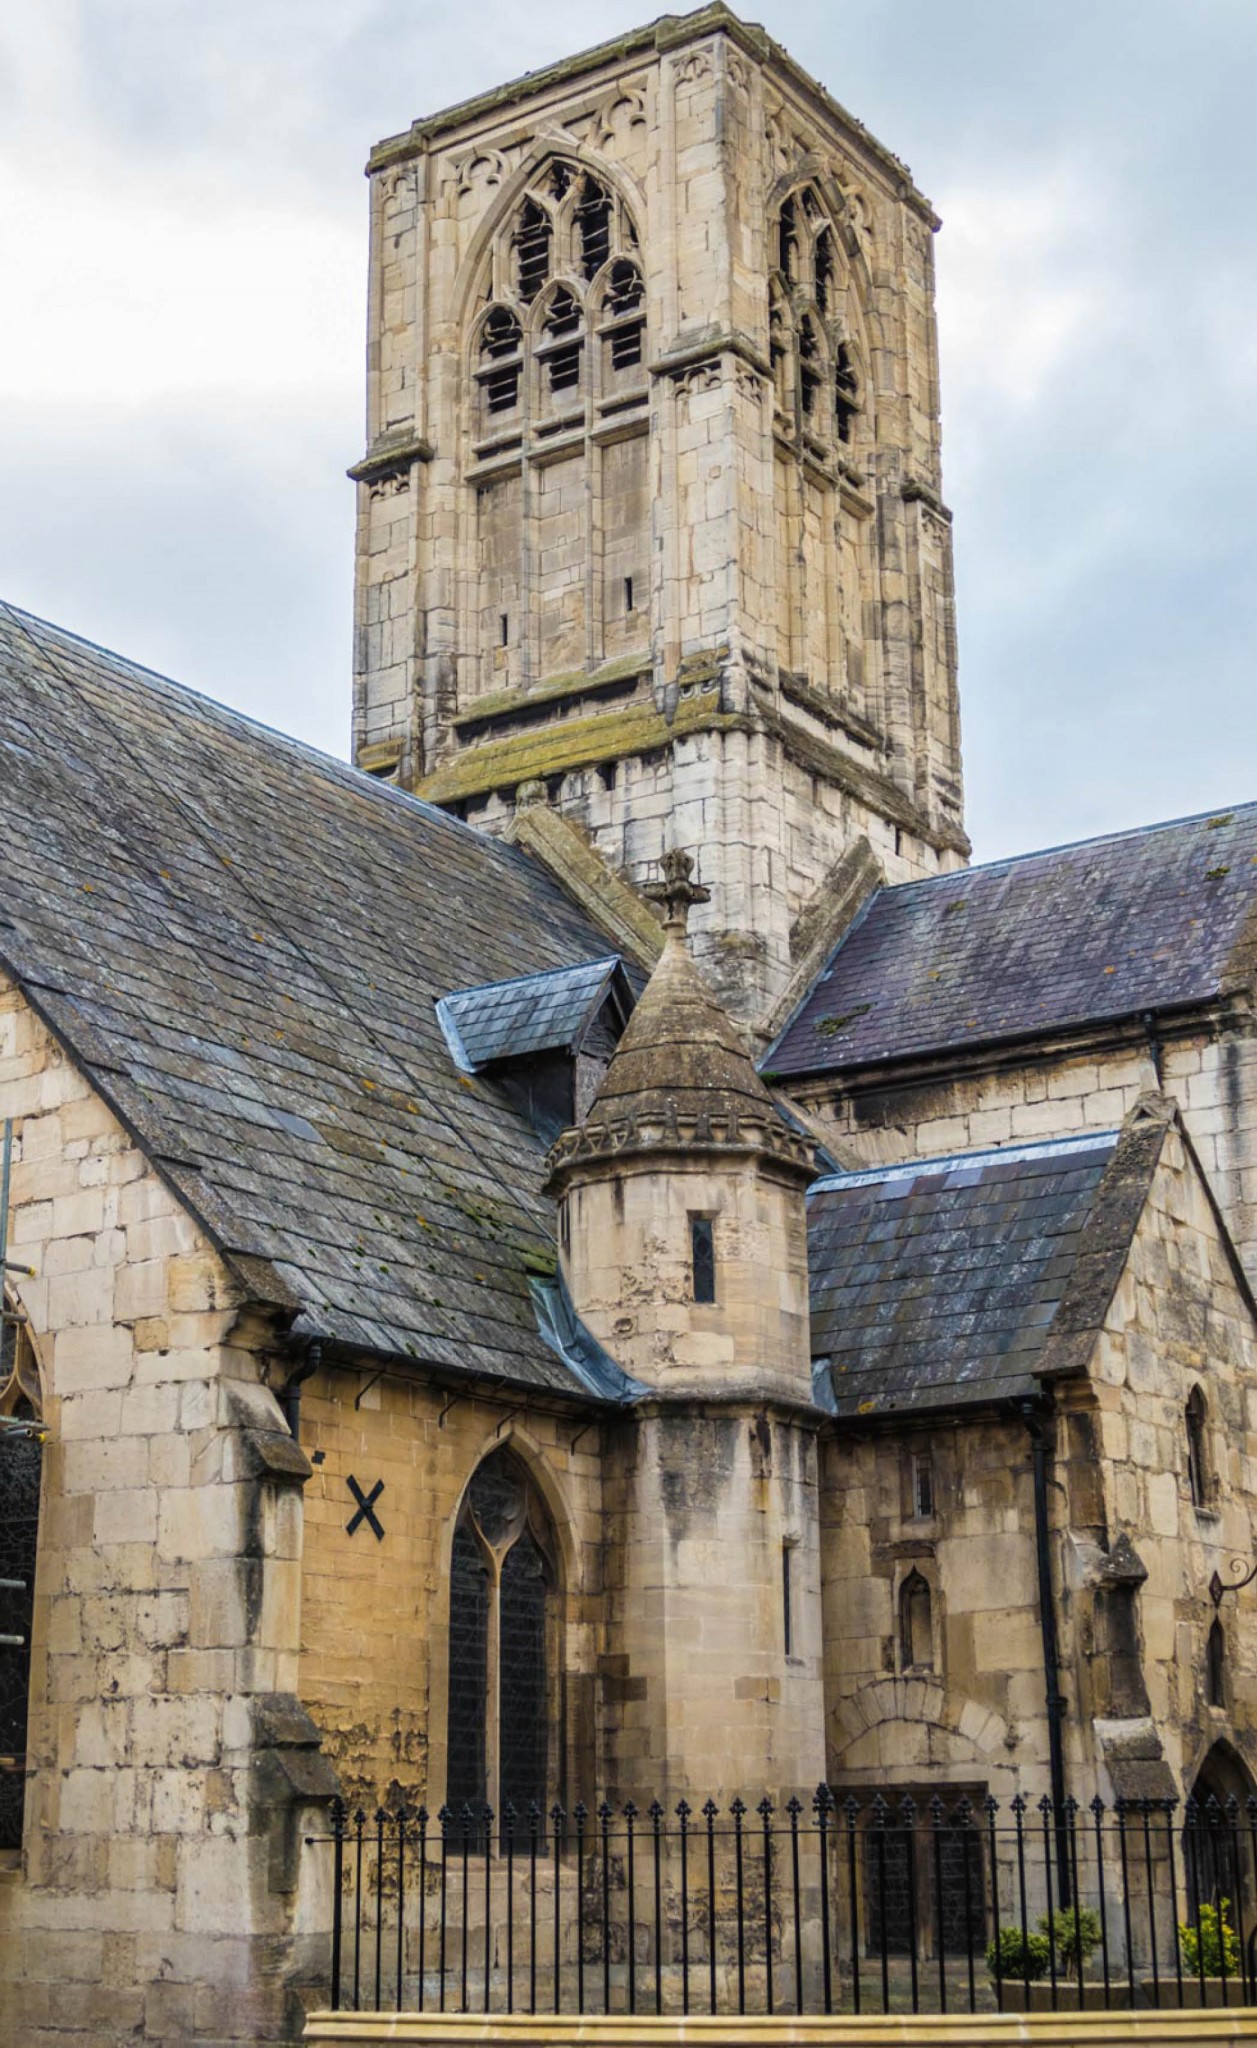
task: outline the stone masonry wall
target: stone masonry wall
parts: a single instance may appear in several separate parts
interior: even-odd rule
[[[561,1600],[567,1743],[565,1796],[590,1798],[599,1774],[595,1750],[595,1692],[604,1642],[601,1607],[603,1563],[600,1428],[576,1414],[542,1413],[415,1380],[323,1368],[303,1389],[301,1443],[318,1461],[306,1494],[299,1693],[320,1728],[350,1804],[425,1803],[434,1814],[445,1800],[449,1553],[459,1507],[471,1476],[484,1457],[507,1444],[526,1463],[551,1511],[563,1572]],[[383,1479],[375,1510],[385,1534],[378,1541],[364,1521],[350,1537],[346,1528],[357,1507],[347,1483],[352,1472],[367,1495]]]
[[[1228,1578],[1231,1559],[1252,1557],[1257,1531],[1257,1333],[1207,1196],[1177,1132],[1171,1128],[1127,1265],[1094,1360],[1088,1391],[1095,1422],[1066,1419],[1074,1527],[1082,1533],[1091,1519],[1085,1504],[1096,1460],[1103,1478],[1103,1508],[1108,1542],[1126,1536],[1148,1574],[1136,1595],[1138,1638],[1149,1713],[1181,1797],[1186,1796],[1213,1741],[1227,1739],[1257,1774],[1257,1608],[1250,1592],[1226,1597],[1218,1611],[1226,1636],[1225,1704],[1212,1707],[1205,1698],[1206,1639],[1216,1612],[1206,1589],[1215,1567]],[[1083,1717],[1137,1718],[1138,1701],[1116,1699],[1106,1660],[1104,1617],[1096,1612],[1094,1559],[1083,1540],[1062,1563],[1067,1602],[1073,1607],[1073,1684]],[[1205,1502],[1194,1505],[1187,1467],[1186,1401],[1198,1385],[1206,1401]]]
[[[1160,1079],[1147,1046],[1027,1057],[1024,1063],[982,1073],[952,1072],[912,1083],[846,1093],[827,1087],[800,1086],[798,1096],[824,1119],[845,1155],[869,1165],[1028,1142],[1117,1127],[1143,1091],[1160,1086],[1178,1102],[1193,1143],[1251,1277],[1257,1282],[1257,1037],[1246,1031],[1203,1026],[1165,1037],[1160,1049]]]
[[[1228,1656],[1225,1704],[1215,1708],[1204,1699],[1205,1641],[1214,1613],[1206,1588],[1213,1569],[1253,1553],[1257,1495],[1257,1352],[1252,1312],[1237,1282],[1205,1190],[1172,1129],[1087,1378],[1060,1386],[1050,1512],[1063,1689],[1068,1790],[1081,1802],[1129,1791],[1108,1762],[1134,1743],[1140,1763],[1161,1759],[1173,1777],[1164,1787],[1185,1798],[1213,1741],[1226,1740],[1257,1769],[1257,1609],[1245,1594],[1223,1601]],[[1034,1548],[1034,1512],[1029,1437],[1019,1419],[911,1422],[876,1435],[847,1429],[826,1444],[821,1492],[829,1771],[836,1784],[982,1782],[1002,1800],[1018,1789],[1036,1800],[1048,1787],[1047,1723]],[[1143,1683],[1115,1664],[1117,1637],[1103,1604],[1123,1545],[1132,1545],[1136,1655]],[[932,1595],[931,1669],[905,1663],[898,1591],[912,1570],[925,1576]],[[1197,1383],[1208,1401],[1209,1499],[1204,1509],[1193,1506],[1186,1470],[1186,1401]],[[914,1514],[914,1458],[930,1461],[934,1513]]]
[[[1020,1422],[975,1420],[930,1422],[872,1435],[844,1433],[825,1442],[821,1508],[828,1771],[834,1785],[919,1785],[924,1779],[986,1785],[997,1798],[1008,1798],[1019,1784],[1046,1789],[1047,1743],[1033,1535],[1033,1497],[1028,1440]],[[931,1593],[932,1641],[929,1662],[908,1663],[901,1643],[900,1588],[913,1570],[925,1577]],[[934,1513],[915,1514],[913,1458],[930,1460]]]
[[[124,2041],[219,2043],[287,2038],[300,2013],[284,1981],[298,1965],[291,1944],[296,1865],[257,1802],[254,1774],[267,1739],[258,1724],[295,1682],[302,1503],[291,1473],[276,1481],[263,1462],[284,1426],[260,1381],[259,1351],[268,1333],[242,1313],[240,1291],[199,1230],[12,986],[0,980],[0,1118],[16,1119],[11,1254],[36,1270],[14,1284],[42,1374],[47,1429],[33,1647],[28,1794],[22,1856],[0,1874],[0,2039],[6,2048],[109,2048]]]

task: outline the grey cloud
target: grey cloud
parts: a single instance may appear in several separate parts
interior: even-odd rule
[[[1249,96],[1257,55],[1257,11],[1248,0],[1016,0],[784,0],[764,13],[770,31],[906,161],[939,208],[946,483],[955,514],[970,823],[979,857],[1222,803],[1257,792],[1251,478],[1257,466],[1257,333]],[[8,595],[321,743],[343,748],[347,726],[352,504],[344,472],[361,434],[361,331],[343,312],[364,299],[365,195],[359,171],[371,142],[421,114],[632,25],[625,5],[485,0],[473,10],[396,0],[49,1],[0,27],[1,172],[34,212],[47,266],[7,307],[0,354],[25,344],[56,358],[0,449],[0,582]],[[109,308],[76,298],[73,229],[86,192],[130,209],[141,191],[193,225],[256,207],[327,222],[324,274],[302,283],[299,324],[270,303],[252,338],[259,369],[224,391],[205,350],[171,395],[78,398],[93,340],[131,320],[138,352],[153,292],[169,291],[188,333],[247,290],[227,242],[210,240],[204,272],[166,271],[173,234],[154,273],[117,281]],[[306,347],[315,366],[295,407],[277,401],[277,364]]]

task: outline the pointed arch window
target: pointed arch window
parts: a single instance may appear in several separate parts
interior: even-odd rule
[[[27,1764],[26,1748],[31,1674],[31,1648],[42,1456],[42,1404],[37,1369],[21,1319],[15,1308],[0,1296],[3,1319],[0,1323],[0,1850],[13,1850],[21,1847]]]
[[[531,304],[549,279],[551,272],[552,223],[548,214],[534,199],[527,199],[521,211],[514,239],[517,269],[516,281],[519,298],[526,304]]]
[[[604,298],[602,330],[607,342],[607,367],[613,380],[622,372],[638,369],[643,359],[645,321],[644,316],[644,284],[639,270],[633,262],[622,258],[612,266]]]
[[[611,252],[612,202],[604,188],[589,175],[582,180],[580,199],[575,210],[581,273],[586,282],[592,282],[607,261]]]
[[[543,341],[539,352],[543,361],[549,394],[553,397],[580,390],[582,377],[583,342],[581,338],[583,327],[582,309],[570,289],[561,285],[555,287],[546,307],[543,325]]]
[[[482,325],[479,349],[480,366],[477,372],[484,414],[494,419],[510,415],[519,407],[522,372],[522,332],[519,321],[508,308],[497,306],[490,310]]]
[[[459,1512],[451,1555],[446,1802],[456,1815],[468,1804],[474,1811],[486,1802],[501,1812],[509,1802],[524,1816],[534,1802],[543,1811],[560,1789],[561,1725],[557,1547],[552,1522],[526,1467],[505,1448],[490,1455],[472,1477]]]
[[[846,445],[856,439],[859,418],[864,409],[864,390],[858,348],[847,328],[846,275],[837,231],[815,186],[808,185],[786,197],[779,210],[775,232],[777,271],[771,285],[770,343],[779,418],[788,425],[797,409],[797,424],[812,440]]]
[[[465,694],[529,684],[649,648],[649,610],[640,600],[650,588],[649,402],[645,270],[630,208],[611,185],[569,157],[551,157],[537,166],[505,212],[484,253],[466,344],[467,497],[465,505],[467,552],[478,568],[463,586],[463,631],[475,657],[463,668]]]
[[[1191,1390],[1185,1408],[1185,1425],[1187,1476],[1192,1502],[1197,1509],[1209,1506],[1210,1486],[1207,1437],[1207,1409],[1204,1392],[1197,1384]]]
[[[933,1670],[932,1600],[930,1587],[922,1573],[914,1568],[901,1584],[899,1604],[901,1663],[903,1669]]]
[[[1225,1632],[1220,1617],[1215,1617],[1209,1631],[1206,1646],[1205,1693],[1207,1704],[1213,1707],[1225,1707],[1225,1685],[1226,1647]]]
[[[838,437],[844,445],[851,442],[857,416],[862,406],[862,395],[858,371],[852,349],[848,343],[839,341],[836,353],[835,380],[835,418]]]

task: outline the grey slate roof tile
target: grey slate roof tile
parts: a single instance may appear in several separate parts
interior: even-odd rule
[[[808,1199],[814,1371],[827,1376],[838,1415],[886,1414],[1016,1398],[1033,1391],[1048,1335],[1075,1273],[1085,1230],[1093,1247],[1106,1235],[1096,1205],[1101,1183],[1119,1145],[1117,1132],[832,1176],[814,1184]],[[1127,1206],[1115,1227],[1129,1241],[1133,1211]]]
[[[553,1257],[553,1210],[540,1194],[544,1155],[530,1128],[490,1082],[457,1073],[435,1017],[435,1001],[452,990],[607,962],[608,943],[538,866],[422,803],[31,617],[0,606],[0,965],[24,987],[226,1250],[271,1265],[276,1296],[292,1291],[303,1329],[348,1343],[568,1392],[584,1385],[540,1337],[529,1279]]]
[[[594,1013],[605,998],[620,967],[618,954],[592,962],[451,993],[438,1002],[438,1013],[454,1056],[465,1071],[478,1072],[497,1061],[555,1050],[576,1051]]]
[[[879,890],[870,899],[762,1064],[776,1078],[816,1075],[1208,1001],[1252,981],[1257,951],[1257,803]]]

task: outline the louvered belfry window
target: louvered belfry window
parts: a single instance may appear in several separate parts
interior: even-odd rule
[[[558,1793],[557,1571],[553,1528],[544,1503],[521,1461],[505,1448],[490,1455],[472,1477],[460,1510],[451,1559],[446,1802],[457,1819],[466,1805],[476,1814],[486,1801],[500,1813],[511,1804],[524,1823],[534,1802],[542,1812]]]
[[[40,1406],[34,1361],[22,1329],[5,1303],[6,1317],[0,1325],[0,1851],[21,1848],[27,1759],[26,1752],[31,1670],[31,1645],[42,1454],[40,1436],[36,1431]]]

